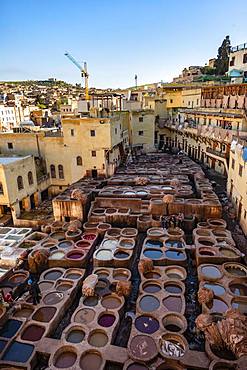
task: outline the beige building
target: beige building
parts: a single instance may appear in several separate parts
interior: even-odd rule
[[[235,83],[238,82],[238,83],[245,82],[247,81],[247,43],[246,43],[231,48],[229,59],[229,65],[228,74],[231,78],[231,81]]]
[[[138,148],[142,149],[146,152],[154,151],[154,137],[155,119],[154,110],[144,110],[142,111],[132,111],[130,114],[130,127],[129,132],[130,146],[133,148]]]
[[[243,150],[247,145],[247,139],[243,140],[236,140],[236,145],[232,145],[230,153],[230,162],[227,187],[228,194],[235,206],[236,210],[237,218],[245,234],[247,235],[247,176],[246,163],[243,157]]]

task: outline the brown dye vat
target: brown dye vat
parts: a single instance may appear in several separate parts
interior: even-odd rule
[[[198,243],[204,246],[212,246],[216,243],[211,239],[211,241],[208,237],[207,239],[205,238],[199,237],[197,240]]]
[[[77,357],[76,353],[75,353],[71,351],[67,350],[65,351],[60,353],[57,357],[54,364],[57,368],[63,368],[67,369],[73,366],[76,361]]]
[[[49,290],[53,287],[54,283],[52,282],[41,281],[39,284],[39,287],[42,292]]]
[[[144,365],[136,363],[134,363],[130,364],[127,368],[127,370],[149,370],[147,369],[149,368]]]
[[[81,278],[82,276],[82,275],[79,271],[71,269],[72,270],[67,270],[64,277],[67,279],[73,280],[77,280]]]
[[[160,279],[161,277],[161,276],[158,272],[154,271],[149,271],[151,272],[144,273],[144,277],[147,279]]]
[[[101,354],[95,351],[88,351],[84,353],[83,353],[80,360],[80,366],[81,370],[97,370],[102,367],[103,361]]]
[[[229,283],[229,288],[232,294],[238,296],[242,296],[246,297],[247,295],[247,285],[245,285],[238,283],[231,283],[230,285]]]
[[[104,347],[108,342],[108,338],[104,331],[99,330],[95,330],[89,334],[88,341],[89,344],[95,347]]]
[[[47,280],[54,280],[54,281],[61,277],[62,276],[62,272],[58,270],[52,270],[48,272],[44,275],[44,279]]]
[[[50,292],[52,293],[48,293],[43,299],[43,302],[48,305],[51,305],[56,304],[62,301],[63,297],[64,297],[63,293],[54,292]]]
[[[107,295],[102,298],[101,303],[102,306],[107,309],[116,309],[120,307],[122,303],[120,299],[113,295]]]
[[[199,254],[202,256],[213,256],[217,253],[215,251],[202,247],[203,248],[199,248]]]
[[[72,288],[73,286],[73,284],[68,282],[59,282],[56,287],[56,290],[61,292],[66,291]]]
[[[226,274],[232,277],[245,278],[247,275],[247,268],[244,266],[240,264],[236,263],[227,263],[223,264],[223,267],[226,272]]]
[[[113,279],[118,280],[122,280],[120,281],[127,280],[130,276],[130,272],[128,270],[120,269],[114,269],[113,274]]]
[[[144,283],[142,287],[143,291],[146,293],[156,293],[160,291],[161,290],[161,286],[157,284],[154,282],[147,282],[149,283]]]
[[[108,270],[100,269],[98,271],[97,269],[94,273],[98,275],[99,278],[108,278],[110,274]]]
[[[150,336],[144,335],[137,335],[131,339],[129,346],[129,353],[130,357],[136,360],[139,360],[143,362],[152,360],[153,358],[157,356],[158,352],[156,344],[154,340]]]
[[[184,316],[173,313],[168,313],[163,317],[162,322],[164,329],[168,331],[175,332],[179,332],[181,333],[185,331],[187,327],[187,322]]]
[[[19,284],[24,282],[27,278],[28,277],[28,273],[23,272],[19,272],[17,273],[16,273],[9,278],[8,281],[15,284]]]
[[[57,310],[55,307],[41,307],[34,313],[32,319],[36,321],[43,322],[47,323],[47,322],[51,321],[51,320],[54,316]]]
[[[65,233],[61,231],[62,232],[54,232],[50,234],[50,238],[54,239],[58,241],[61,241],[65,239]]]
[[[184,280],[186,277],[186,273],[182,270],[176,267],[167,267],[165,271],[165,273],[169,279],[182,280]]]
[[[96,313],[93,309],[88,308],[84,308],[77,311],[77,312],[74,317],[74,321],[78,323],[84,324],[88,324],[94,320]]]
[[[220,246],[219,251],[222,255],[226,257],[230,257],[235,258],[233,257],[238,257],[238,255],[235,251],[230,248],[222,247],[221,248]]]
[[[25,328],[21,336],[21,339],[28,341],[33,341],[31,342],[39,341],[42,337],[46,329],[38,325],[33,325],[35,324],[31,325],[30,325]]]
[[[29,307],[24,307],[19,310],[15,312],[14,317],[19,318],[29,318],[33,312],[34,310],[33,308]]]
[[[163,304],[167,309],[167,310],[176,312],[180,313],[182,309],[182,301],[181,297],[177,296],[169,296],[165,298],[164,298],[162,302]]]
[[[87,306],[93,307],[97,305],[99,300],[98,296],[90,296],[85,298],[84,298],[83,303],[86,307]]]

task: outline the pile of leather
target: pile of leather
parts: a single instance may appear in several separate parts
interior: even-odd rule
[[[243,356],[247,356],[247,317],[239,312],[239,310],[235,309],[228,309],[221,319],[217,319],[216,317],[209,314],[202,314],[197,317],[196,321],[196,325],[199,330],[203,332],[205,336],[211,347],[218,350],[222,350],[227,349],[231,351],[235,354],[236,358],[239,358]]]

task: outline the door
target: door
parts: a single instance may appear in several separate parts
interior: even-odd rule
[[[97,178],[97,170],[95,169],[93,169],[91,173],[92,173],[92,177],[95,178]]]

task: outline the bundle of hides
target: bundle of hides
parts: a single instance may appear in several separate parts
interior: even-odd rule
[[[135,185],[147,185],[149,181],[148,178],[144,177],[137,177],[134,179]]]
[[[40,249],[35,251],[28,256],[28,263],[29,271],[32,273],[39,273],[48,268],[48,264],[49,252],[45,249]]]
[[[130,295],[132,288],[131,282],[129,281],[118,281],[116,287],[116,293],[120,296],[128,297]]]
[[[209,307],[213,302],[214,294],[213,290],[203,287],[199,289],[198,294],[198,302],[201,304],[207,304]]]
[[[76,220],[70,221],[68,226],[67,229],[68,230],[73,231],[69,228],[71,227],[75,227],[75,229],[81,229],[82,225],[81,221],[77,219]]]
[[[138,266],[138,271],[143,274],[147,273],[153,270],[153,263],[152,259],[146,258],[147,259],[143,259],[139,261]]]
[[[247,356],[247,317],[239,312],[239,310],[235,309],[228,309],[225,314],[222,320],[216,322],[210,314],[204,315],[202,314],[197,317],[196,321],[196,325],[198,329],[204,332],[206,339],[210,344],[213,347],[219,350],[222,350],[226,348],[234,353],[237,358],[239,358],[243,356]]]
[[[83,202],[86,201],[87,196],[86,195],[83,191],[77,188],[77,189],[72,190],[70,198],[73,199],[79,200]]]
[[[163,198],[163,202],[166,203],[170,203],[174,202],[174,195],[170,194],[166,194]]]
[[[41,230],[43,233],[47,233],[47,234],[51,233],[51,225],[50,224],[46,224],[41,226]]]
[[[96,274],[91,274],[84,280],[82,288],[82,294],[87,297],[92,296],[94,296],[95,292],[95,287],[98,281],[98,275]]]

